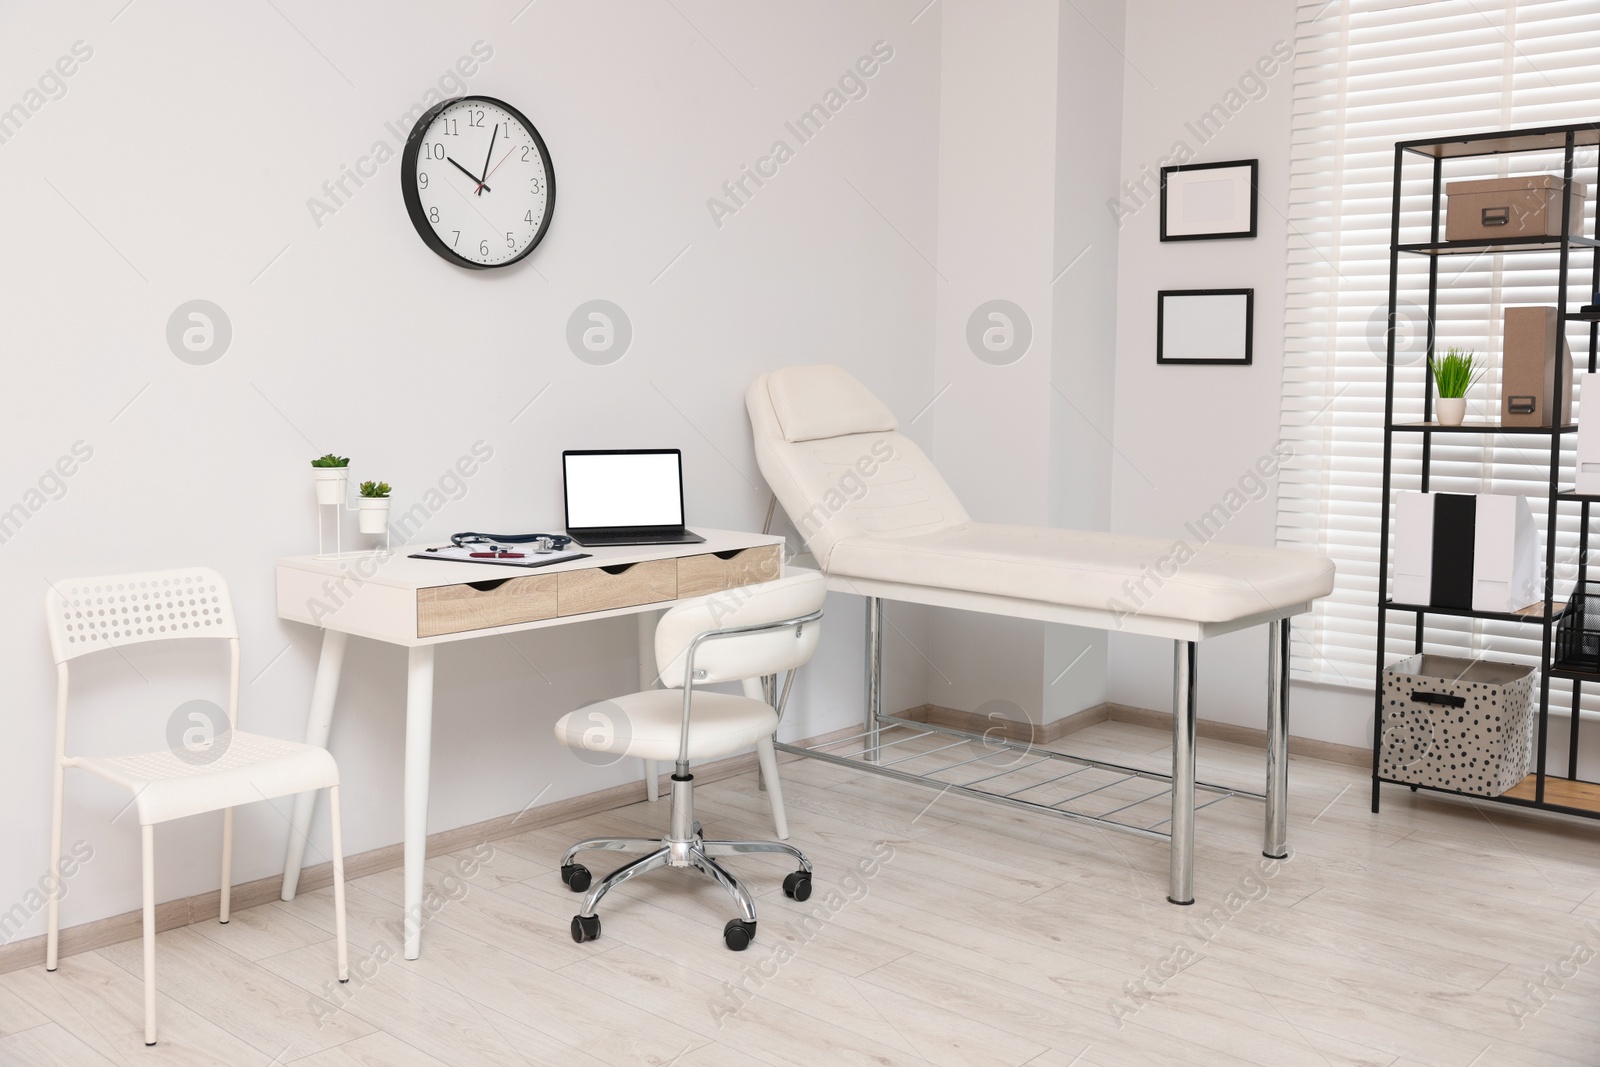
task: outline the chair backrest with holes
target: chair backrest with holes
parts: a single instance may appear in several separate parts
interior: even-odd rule
[[[655,646],[663,686],[679,689],[683,684],[687,649],[698,634],[719,629],[764,624],[805,616],[822,608],[827,582],[819,572],[804,570],[776,580],[724,591],[667,610],[656,627]],[[703,642],[695,653],[696,685],[747,679],[796,669],[810,659],[819,641],[820,621],[806,624],[798,634],[792,629],[733,636]]]
[[[227,639],[239,636],[228,588],[220,574],[209,568],[193,568],[61,580],[53,583],[46,595],[46,614],[54,661],[59,664],[83,655],[115,647],[160,640],[204,638]]]

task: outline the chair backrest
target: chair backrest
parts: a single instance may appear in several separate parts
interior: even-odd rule
[[[683,687],[687,650],[699,634],[735,627],[758,625],[803,617],[820,610],[826,593],[826,579],[817,571],[805,571],[772,581],[719,592],[667,611],[658,624],[655,640],[656,662],[662,665],[660,679],[667,688]],[[694,653],[694,685],[743,680],[793,670],[809,660],[817,647],[821,621],[812,621],[799,628],[729,636],[701,643]]]
[[[849,536],[904,537],[933,532],[971,521],[961,503],[919,446],[898,432],[895,417],[865,386],[839,366],[825,364],[782,368],[758,377],[747,392],[747,408],[752,426],[756,459],[766,480],[824,571],[835,544]]]
[[[160,640],[204,638],[237,638],[238,632],[228,588],[220,574],[206,567],[107,576],[66,579],[53,583],[45,595],[46,613],[53,658],[58,665],[83,655],[115,647]]]

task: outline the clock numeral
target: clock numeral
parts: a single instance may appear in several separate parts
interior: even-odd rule
[[[524,221],[530,224],[534,224],[534,219],[531,210],[525,212]]]
[[[505,235],[506,239],[506,243],[509,248],[515,248],[515,242],[513,232],[507,232]]]
[[[437,205],[429,208],[428,216],[429,215],[430,222],[437,224],[440,220],[439,211]]]
[[[426,158],[431,159],[443,160],[447,158],[442,143],[437,142],[429,143],[425,142],[424,146],[426,153]]]
[[[459,241],[460,232],[462,232],[458,230],[453,231],[453,236],[452,247],[458,245]]]
[[[530,178],[530,191],[536,193],[541,192],[541,178],[537,176]]]
[[[484,122],[485,112],[481,110],[468,112],[469,126],[477,128],[483,128]]]
[[[418,184],[420,189],[424,189],[428,188],[429,178],[426,172],[419,172],[418,177]]]
[[[532,151],[532,146],[523,146],[520,162],[528,162],[530,154]]]
[[[443,135],[450,136],[458,136],[458,119],[446,118],[441,121],[441,127]]]
[[[486,239],[480,242],[480,247],[479,251],[481,256],[488,256],[490,253]]]

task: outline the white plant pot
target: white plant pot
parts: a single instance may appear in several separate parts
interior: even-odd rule
[[[1466,398],[1444,398],[1437,398],[1437,419],[1439,424],[1443,426],[1457,426],[1462,425],[1466,411]]]
[[[313,472],[318,505],[343,505],[346,499],[349,467],[318,468],[313,467]]]
[[[358,499],[358,527],[360,532],[366,534],[383,534],[387,528],[390,505],[390,498],[372,498],[362,497]]]

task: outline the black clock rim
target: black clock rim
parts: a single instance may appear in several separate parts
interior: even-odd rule
[[[556,189],[553,165],[548,149],[539,131],[520,110],[500,99],[479,95],[465,95],[442,101],[430,108],[420,116],[408,136],[402,156],[401,178],[403,199],[414,228],[427,246],[442,258],[455,265],[474,270],[500,269],[514,265],[528,256],[542,241],[553,217]],[[544,163],[547,182],[547,205],[539,228],[526,248],[516,256],[501,263],[489,264],[479,263],[461,256],[446,245],[433,229],[421,204],[415,181],[417,162],[422,142],[421,135],[441,112],[455,105],[467,101],[479,101],[502,109],[523,126],[529,133]]]

